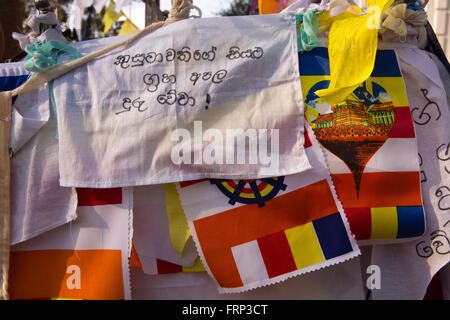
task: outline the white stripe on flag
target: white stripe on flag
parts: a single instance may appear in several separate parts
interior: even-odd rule
[[[418,164],[418,154],[417,143],[414,138],[390,138],[385,143],[374,155],[367,164],[364,172],[384,172],[407,171],[420,171]]]
[[[256,240],[254,240],[231,248],[241,279],[244,284],[252,283],[258,281],[269,278],[266,269],[258,244]]]
[[[365,166],[364,172],[392,172],[419,171],[419,167],[417,165],[417,161],[412,158],[418,155],[416,140],[413,138],[389,138],[376,152]],[[323,148],[325,152],[331,173],[336,174],[352,173],[350,170],[342,160],[325,148]]]

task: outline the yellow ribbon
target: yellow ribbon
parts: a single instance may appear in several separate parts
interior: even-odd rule
[[[181,256],[186,243],[190,236],[190,232],[184,212],[176,189],[176,185],[173,183],[168,184],[164,184],[164,186],[166,197],[166,210],[168,219],[169,227],[169,232],[171,241],[174,248],[177,253]]]
[[[358,86],[369,78],[373,70],[374,66],[378,40],[378,31],[382,12],[392,4],[395,0],[368,0],[367,3],[369,13],[364,15],[351,15],[343,19],[339,16],[327,18],[333,20],[329,34],[329,41],[330,81],[329,87],[315,92],[318,96],[322,98],[330,105],[336,105],[342,101],[355,90]]]
[[[125,22],[123,24],[120,31],[119,36],[133,34],[140,30],[131,20],[127,18]]]
[[[206,271],[201,261],[200,257],[198,257],[195,262],[193,266],[191,267],[183,267],[182,270],[184,272],[202,272]]]
[[[108,32],[109,30],[116,21],[122,16],[122,12],[118,13],[114,10],[114,1],[111,0],[111,1],[104,15],[103,19],[104,29],[104,33]]]

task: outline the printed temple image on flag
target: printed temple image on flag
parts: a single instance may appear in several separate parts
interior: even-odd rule
[[[321,148],[309,127],[305,139],[305,150],[313,168],[302,173],[265,179],[247,180],[232,180],[208,179],[178,183],[177,187],[182,205],[202,262],[206,270],[215,280],[220,293],[236,293],[283,281],[291,277],[322,268],[351,259],[360,253],[355,240],[350,231],[341,205],[337,199]]]
[[[360,244],[385,243],[411,240],[421,236],[425,230],[425,219],[421,197],[419,163],[416,138],[404,82],[398,63],[396,53],[392,50],[378,50],[373,71],[370,78],[362,84],[341,103],[331,106],[314,93],[318,90],[327,88],[330,82],[330,68],[327,48],[318,47],[309,52],[299,53],[299,58],[302,88],[305,104],[305,115],[317,138],[324,148],[327,161],[339,199],[343,205],[353,233]]]
[[[131,221],[131,190],[126,188],[102,189],[85,189],[77,189],[78,197],[77,220],[71,222],[26,241],[11,247],[10,275],[9,288],[10,298],[14,300],[75,300],[116,300],[131,299],[129,272],[129,251],[131,251],[131,240],[129,232],[129,225]]]

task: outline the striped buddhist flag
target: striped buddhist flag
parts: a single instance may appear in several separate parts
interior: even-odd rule
[[[11,299],[88,299],[93,300],[130,299],[128,260],[130,239],[129,229],[131,221],[131,205],[129,201],[131,189],[118,189],[77,189],[79,201],[76,220],[12,247],[10,267],[10,281],[9,290]]]
[[[145,273],[149,275],[166,274],[178,273],[183,272],[205,272],[206,270],[201,262],[200,258],[197,258],[193,266],[189,267],[184,266],[167,261],[162,259],[156,258],[152,258],[139,255],[133,245],[130,260],[130,266],[140,269]]]
[[[329,86],[330,70],[327,48],[319,47],[309,52],[299,53],[301,80],[307,119],[325,150],[327,161],[339,199],[343,205],[353,232],[360,243],[385,243],[410,240],[423,235],[425,228],[425,218],[422,206],[418,154],[415,134],[405,87],[395,52],[391,50],[379,50],[376,56],[375,65],[371,77],[342,102],[334,106],[328,105],[314,93]]]
[[[29,76],[29,72],[24,69],[22,63],[10,63],[6,64],[2,64],[2,67],[0,67],[0,91],[9,91],[14,89],[18,87],[22,84],[27,80]]]
[[[305,141],[306,152],[313,169],[299,174],[264,179],[234,181],[214,179],[178,183],[180,199],[203,264],[218,285],[220,292],[239,292],[285,280],[290,277],[342,262],[359,254],[356,243],[349,230],[345,217],[334,193],[329,173],[320,147],[310,131]]]

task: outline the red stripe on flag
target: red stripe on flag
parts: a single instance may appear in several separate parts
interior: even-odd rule
[[[188,187],[188,186],[203,182],[208,180],[210,179],[204,178],[206,179],[193,180],[187,181],[183,181],[179,183],[179,184],[181,188]]]
[[[312,143],[308,133],[305,127],[304,129],[304,148],[307,148],[312,146]]]
[[[371,233],[371,208],[345,208],[345,213],[349,222],[351,230],[357,240],[363,240],[370,239]]]
[[[291,250],[284,231],[282,231],[257,239],[258,243],[269,277],[272,278],[286,273],[291,272],[297,269],[295,262],[293,258]]]
[[[158,259],[156,259],[157,265],[158,274],[166,274],[182,272],[182,266],[171,263],[164,260]]]
[[[395,113],[394,122],[393,126],[389,135],[389,138],[415,138],[415,134],[412,117],[411,116],[409,107],[395,107],[394,109]]]
[[[87,188],[77,188],[78,200],[78,206],[92,206],[107,205],[122,204],[122,188],[99,189]]]
[[[143,268],[141,262],[137,253],[134,247],[134,245],[132,245],[131,251],[130,262],[130,266],[138,268],[142,270],[143,270]]]

